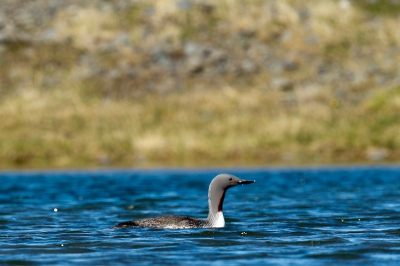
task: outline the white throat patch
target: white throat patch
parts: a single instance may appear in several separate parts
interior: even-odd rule
[[[221,228],[225,226],[225,222],[223,214],[223,212],[219,211],[221,212],[219,212],[213,217],[212,226],[212,227],[217,228]]]

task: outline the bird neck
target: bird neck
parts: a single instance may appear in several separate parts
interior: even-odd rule
[[[225,196],[226,190],[219,189],[211,187],[210,185],[208,198],[209,208],[209,212],[207,220],[211,225],[213,227],[223,227],[225,226],[225,222],[223,214],[223,204]]]

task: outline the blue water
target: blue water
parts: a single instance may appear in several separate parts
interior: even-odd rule
[[[266,169],[158,170],[120,170],[33,172],[0,172],[0,265],[127,265],[329,265],[400,265],[400,167],[365,167],[337,168]],[[224,208],[226,227],[221,229],[194,229],[176,230],[139,228],[135,229],[110,229],[109,227],[123,221],[166,214],[188,215],[200,218],[207,217],[207,189],[212,177],[221,172],[228,172],[245,179],[256,179],[257,183],[232,188],[226,194]]]

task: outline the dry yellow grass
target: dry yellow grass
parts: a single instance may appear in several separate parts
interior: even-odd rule
[[[0,158],[2,167],[78,167],[103,165],[110,166],[194,165],[260,165],[278,163],[342,162],[365,159],[368,152],[382,149],[395,159],[400,145],[398,113],[400,109],[400,91],[396,89],[373,97],[357,108],[353,108],[331,105],[329,101],[314,102],[298,106],[293,110],[283,108],[280,93],[263,92],[256,88],[248,88],[244,94],[241,88],[227,87],[215,92],[188,92],[177,94],[147,96],[139,100],[119,101],[84,100],[78,95],[70,91],[64,92],[38,93],[33,90],[10,98],[0,106],[2,136]]]

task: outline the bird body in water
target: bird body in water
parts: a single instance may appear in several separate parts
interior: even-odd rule
[[[186,216],[177,216],[173,215],[165,216],[161,216],[153,218],[148,218],[124,222],[118,224],[111,228],[125,228],[138,227],[161,228],[179,229],[192,228],[220,228],[225,226],[225,220],[223,214],[223,204],[226,191],[230,188],[239,185],[254,183],[256,180],[244,180],[229,174],[218,174],[211,182],[209,187],[208,196],[209,213],[207,219],[203,220]]]

